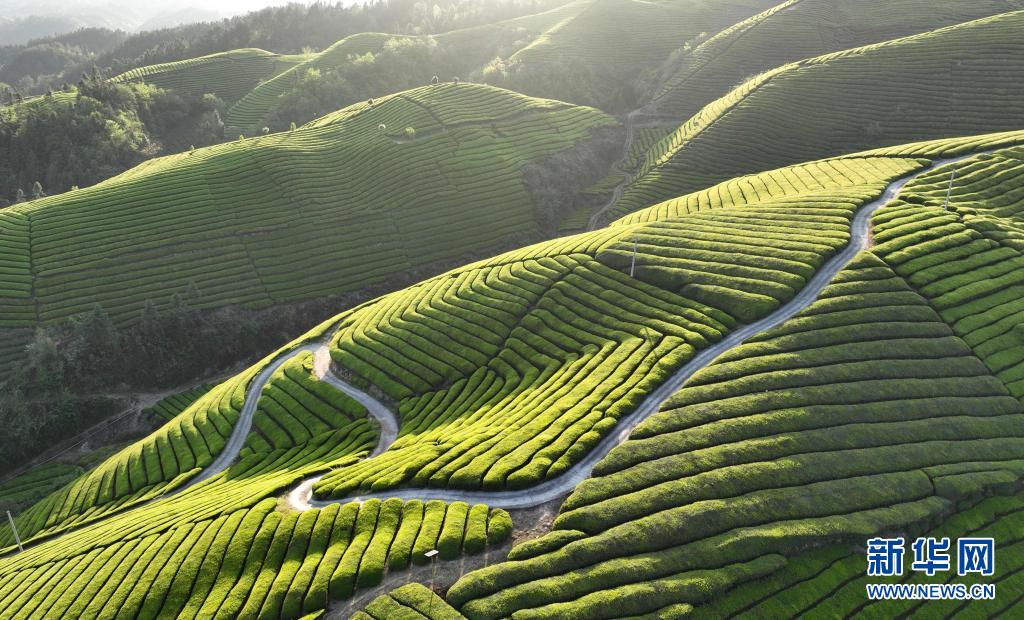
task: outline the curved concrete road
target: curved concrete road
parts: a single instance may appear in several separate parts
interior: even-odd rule
[[[664,402],[684,385],[689,378],[722,355],[756,334],[780,325],[813,303],[821,292],[856,255],[867,247],[870,239],[870,219],[873,213],[896,198],[907,183],[933,169],[985,153],[977,152],[966,156],[935,161],[927,168],[890,183],[879,198],[863,206],[856,212],[851,227],[851,239],[845,248],[826,262],[794,298],[767,316],[753,323],[741,326],[716,343],[698,352],[692,359],[649,395],[637,409],[619,421],[612,433],[606,436],[579,462],[559,476],[522,490],[476,491],[436,488],[404,488],[328,500],[311,499],[312,486],[319,478],[307,480],[287,495],[287,501],[294,508],[300,510],[340,503],[390,498],[455,501],[471,503],[485,503],[493,507],[518,509],[536,506],[566,495],[590,475],[594,465],[625,440],[639,423],[659,410]],[[351,394],[355,389],[328,373],[324,376],[331,384]],[[381,453],[385,441],[383,436],[375,455]],[[378,403],[377,411],[389,411]]]

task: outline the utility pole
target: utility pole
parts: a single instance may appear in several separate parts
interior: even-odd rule
[[[956,176],[957,172],[957,169],[954,165],[947,190],[947,194],[945,200],[944,209],[949,211],[949,205],[951,197],[951,194]]]
[[[432,574],[430,584],[430,596],[428,604],[427,618],[432,618],[432,605],[435,594],[434,592],[434,588],[436,576],[437,564],[436,557],[439,553],[437,549],[431,549],[423,554],[430,560],[432,567]]]
[[[11,514],[9,510],[6,511],[14,537],[20,552],[24,551],[19,535],[17,531],[15,523]]]

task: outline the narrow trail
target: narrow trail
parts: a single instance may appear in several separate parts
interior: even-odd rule
[[[635,139],[635,131],[639,118],[643,117],[647,123],[670,120],[674,121],[674,119],[658,114],[656,106],[649,105],[634,110],[627,114],[625,121],[626,134],[625,135],[622,156],[613,165],[612,170],[617,169],[627,161]],[[628,172],[624,171],[622,179],[615,187],[608,201],[606,202],[591,215],[586,228],[587,231],[592,231],[603,226],[602,218],[621,198],[625,190],[635,179],[635,172]]]
[[[312,487],[323,475],[305,479],[284,495],[286,503],[297,511],[376,498],[391,498],[454,501],[487,504],[492,507],[518,509],[534,507],[567,495],[591,474],[593,467],[613,449],[627,439],[637,425],[660,409],[661,405],[696,373],[752,336],[781,324],[809,306],[832,280],[858,253],[867,248],[871,238],[870,219],[873,213],[896,198],[907,183],[937,168],[994,151],[988,150],[948,159],[935,160],[930,166],[891,182],[880,197],[864,205],[856,212],[851,225],[851,237],[844,249],[827,261],[794,298],[767,316],[753,323],[741,326],[716,343],[700,351],[686,364],[646,397],[638,408],[620,420],[612,432],[606,436],[580,461],[559,476],[525,489],[492,491],[431,488],[404,488],[327,500],[312,499]],[[367,393],[331,373],[328,346],[331,334],[320,341],[304,344],[282,353],[268,364],[250,383],[239,418],[224,448],[214,462],[189,482],[174,490],[132,508],[171,497],[205,481],[228,469],[237,457],[250,431],[260,396],[274,372],[297,355],[307,352],[315,354],[314,370],[318,377],[361,403],[380,427],[378,443],[368,459],[384,453],[398,437],[399,422],[392,410]],[[74,531],[88,524],[68,530]]]
[[[626,173],[620,182],[614,189],[612,195],[606,203],[593,213],[588,221],[587,231],[592,231],[598,228],[605,213],[615,205],[622,196],[627,185],[632,182],[632,173]],[[640,108],[630,112],[627,116],[625,124],[626,132],[624,142],[623,153],[619,160],[612,166],[614,170],[627,161],[634,139],[636,117],[646,114],[645,108]]]

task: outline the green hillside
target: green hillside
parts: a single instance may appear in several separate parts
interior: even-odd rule
[[[831,54],[774,68],[745,82],[730,93],[705,107],[648,153],[646,165],[608,215],[613,218],[736,176],[847,152],[926,139],[1015,129],[1024,124],[1024,117],[1015,102],[1021,98],[1020,66],[1024,59],[1024,45],[1019,35],[1024,23],[1024,12],[1012,12],[897,40]]]
[[[673,116],[681,121],[691,117],[707,104],[723,96],[749,77],[788,63],[834,51],[859,47],[1018,9],[1020,5],[1013,0],[987,0],[967,3],[954,0],[869,0],[850,3],[839,0],[788,0],[681,50],[665,65],[660,87],[653,99],[658,114]]]
[[[132,70],[115,77],[114,81],[141,81],[191,97],[198,97],[208,93],[214,94],[229,104],[236,102],[257,86],[305,60],[302,55],[278,55],[258,49],[240,49],[181,61],[146,66]]]
[[[949,180],[950,167],[936,169],[908,184],[900,198],[874,215],[875,247],[847,266],[808,308],[782,325],[756,336],[713,361],[597,466],[562,506],[552,534],[510,553],[510,561],[469,574],[448,592],[448,601],[470,618],[612,618],[655,613],[668,618],[710,605],[707,617],[759,603],[740,592],[761,592],[760,585],[724,594],[743,582],[779,584],[807,578],[816,573],[803,564],[805,549],[830,542],[858,544],[879,531],[919,531],[990,492],[1004,492],[1020,482],[1024,414],[1016,381],[1022,348],[1004,334],[1013,330],[1018,304],[1012,300],[1020,251],[1001,240],[997,223],[1012,225],[1013,213],[1003,210],[1022,189],[1019,147],[979,156],[957,166],[966,177],[952,202],[956,211],[943,211],[939,182]],[[716,210],[714,202],[691,213],[654,208],[646,214],[658,223],[675,221],[694,232],[702,215],[721,222],[759,205],[776,201],[753,198]],[[812,608],[843,575],[826,574],[788,599],[807,608],[777,608],[778,615]],[[691,203],[758,186],[778,173],[767,173],[695,194]],[[775,207],[792,219],[836,187],[805,194],[811,202]],[[859,610],[863,591],[845,590],[848,614]],[[863,576],[863,554],[850,558],[848,574]],[[899,149],[902,154],[934,153],[932,145]],[[811,556],[827,564],[835,559],[835,550]]]
[[[499,58],[483,75],[488,82],[539,96],[546,96],[617,111],[625,111],[639,104],[637,91],[643,89],[646,78],[680,46],[704,33],[714,33],[771,7],[774,0],[732,0],[713,4],[696,0],[577,0],[569,6],[575,9],[529,44],[510,56]]]
[[[74,88],[0,108],[13,188],[45,167],[54,177],[82,160],[71,146],[100,153],[130,144],[138,158],[108,170],[99,183],[0,207],[0,407],[9,473],[0,484],[0,620],[43,618],[461,620],[619,620],[700,618],[1014,618],[1024,603],[1024,52],[1024,0],[556,0],[548,2],[441,0],[436,3],[381,2],[345,11],[352,23],[310,27],[310,14],[339,15],[339,7],[267,9],[260,15],[186,27],[174,48],[164,32],[130,38],[148,57],[179,58],[181,49],[244,49],[143,67],[111,79],[94,69]],[[914,537],[992,536],[999,547],[994,577],[910,572],[888,579],[865,575],[865,542],[879,535]],[[979,583],[998,585],[996,601],[872,601],[865,583]],[[285,56],[264,50],[302,34],[322,51]],[[124,414],[62,444],[83,425],[123,402]]]
[[[311,359],[303,355],[270,367],[272,356],[206,394],[153,435],[118,453],[19,516],[19,528],[31,550],[0,560],[0,610],[44,617],[89,617],[93,616],[298,617],[381,582],[385,571],[396,572],[427,562],[424,552],[436,546],[446,560],[502,543],[512,531],[508,513],[477,504],[391,500],[348,503],[300,512],[279,510],[275,495],[313,473],[348,466],[365,457],[379,437],[364,408],[344,394],[315,380]],[[258,399],[256,420],[241,458],[225,472],[193,486],[180,486],[222,450],[242,407],[245,386],[260,372],[269,373],[270,382]],[[335,324],[333,320],[309,332],[299,342],[320,337]],[[0,544],[10,544],[10,534],[4,530]],[[41,541],[64,532],[50,543]],[[177,486],[177,495],[163,496]]]
[[[867,602],[864,598],[864,585],[868,580],[864,574],[864,557],[846,547],[835,545],[802,556],[800,565],[790,565],[771,578],[757,581],[739,587],[732,593],[696,610],[695,618],[720,618],[746,612],[756,607],[767,615],[791,617],[821,613],[846,617],[857,614],[867,617],[927,613],[930,618],[956,618],[970,610],[970,604],[958,601],[924,602],[907,601]],[[1024,513],[1024,497],[1017,495],[987,499],[922,535],[937,538],[994,537],[998,542],[1000,568],[997,578],[985,578],[985,582],[997,584],[998,599],[987,605],[984,613],[988,617],[1012,616],[1020,600],[1022,553],[1022,517]],[[871,577],[871,581],[881,583],[920,583],[924,581],[920,573],[911,573],[900,579]],[[972,575],[956,579],[964,584],[981,581]],[[926,581],[942,583],[951,581],[935,577]]]
[[[423,84],[436,75],[447,82],[457,75],[463,79],[480,80],[536,96],[556,98],[604,109],[625,109],[635,98],[630,92],[651,66],[658,66],[681,42],[705,30],[714,32],[770,6],[769,0],[736,0],[711,9],[706,3],[695,1],[576,0],[551,10],[510,20],[429,36],[409,36],[365,32],[350,36],[258,86],[230,108],[226,117],[226,134],[251,133],[265,125],[287,124],[280,107],[299,92],[314,92],[326,82],[341,77],[344,81],[336,86],[340,105]],[[625,89],[619,85],[622,80],[632,84]]]
[[[484,85],[443,85],[415,90],[345,109],[295,131],[239,141],[150,161],[96,186],[17,205],[0,214],[4,263],[0,312],[5,365],[13,363],[32,326],[60,321],[101,303],[119,326],[137,321],[147,299],[163,306],[193,283],[200,293],[199,306],[210,308],[238,304],[258,306],[357,290],[405,270],[455,258],[538,232],[543,224],[560,216],[535,205],[523,182],[522,166],[575,146],[614,121],[596,110],[526,97]]]
[[[551,482],[616,432],[646,396],[666,385],[678,391],[622,445],[609,453],[566,500],[551,534],[515,549],[508,560],[468,574],[447,593],[446,601],[468,617],[617,617],[652,612],[677,614],[758,576],[784,573],[788,556],[836,539],[858,541],[882,529],[918,527],[1021,478],[1024,416],[1009,369],[1024,364],[986,348],[982,333],[956,321],[966,299],[993,308],[1015,262],[1012,234],[1022,136],[1020,132],[910,145],[767,172],[695,193],[603,230],[537,244],[463,267],[348,310],[200,397],[157,432],[112,456],[16,517],[28,549],[0,560],[0,606],[24,615],[150,615],[298,617],[382,582],[384,573],[427,562],[424,552],[436,546],[444,561],[506,541],[512,527],[507,514],[474,502],[389,498],[388,492],[482,490],[481,495]],[[897,201],[875,214],[875,248],[848,265],[803,313],[727,352],[679,389],[667,376],[709,346],[798,296],[822,265],[848,243],[854,214],[895,180],[919,174]],[[385,434],[361,403],[321,378],[319,343],[327,343],[337,374],[363,386],[398,414],[398,439],[368,459]],[[957,213],[943,212],[934,195],[950,167],[925,172],[931,160],[1003,148],[958,164],[965,185],[953,195]],[[341,501],[302,511],[274,510],[304,480],[317,496]],[[247,410],[254,416],[233,465],[211,470]],[[415,587],[373,602],[370,616],[431,600]],[[984,246],[1012,260],[1005,276],[993,273]],[[959,216],[974,233],[944,234]],[[360,504],[345,501],[355,493],[383,491]],[[985,315],[989,325],[1013,323],[1000,312]],[[463,109],[434,106],[441,119]],[[946,252],[965,256],[962,268]],[[0,545],[14,541],[1,529]]]
[[[521,18],[434,35],[409,36],[370,32],[351,35],[289,69],[259,84],[229,108],[225,119],[227,136],[236,136],[240,133],[252,133],[267,124],[287,124],[281,109],[290,96],[299,96],[333,78],[342,81],[331,102],[334,109],[356,102],[428,83],[435,74],[447,82],[458,76],[469,78],[495,56],[514,52],[578,9],[571,3],[565,6]]]

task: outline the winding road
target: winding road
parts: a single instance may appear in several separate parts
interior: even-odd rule
[[[312,499],[312,487],[320,477],[307,479],[286,495],[287,504],[298,510],[322,507],[330,504],[390,498],[455,501],[487,504],[493,507],[517,509],[533,507],[566,495],[590,475],[593,467],[613,449],[627,439],[638,424],[661,408],[662,404],[697,372],[707,366],[720,356],[757,334],[781,324],[812,304],[821,292],[858,253],[867,248],[870,241],[870,219],[873,213],[896,198],[908,182],[937,168],[983,154],[979,152],[960,157],[934,161],[929,167],[891,182],[879,198],[862,206],[856,213],[851,225],[851,239],[845,248],[826,262],[794,298],[760,320],[739,327],[720,341],[700,351],[686,364],[646,397],[640,406],[629,415],[621,419],[613,431],[603,438],[583,459],[559,476],[523,490],[483,491],[431,488],[402,488],[329,500]],[[371,457],[383,453],[398,435],[398,424],[390,410],[370,396],[333,375],[330,371],[326,348],[322,346],[317,354],[327,359],[318,366],[318,376],[361,402],[381,425],[382,430],[378,444]],[[258,394],[263,385],[254,382],[249,392]]]
[[[620,182],[614,189],[612,194],[608,201],[592,214],[588,222],[587,230],[591,231],[598,228],[605,213],[616,204],[623,194],[626,186],[632,181],[633,174],[626,173]],[[645,108],[640,108],[630,112],[626,117],[625,126],[626,130],[622,157],[612,166],[614,170],[627,161],[634,139],[636,117],[646,114]]]
[[[590,475],[593,467],[613,449],[627,439],[637,425],[659,410],[664,401],[683,386],[689,378],[725,353],[757,334],[781,324],[809,306],[832,280],[870,241],[870,219],[874,212],[896,198],[907,183],[936,168],[993,151],[982,151],[959,157],[934,161],[929,167],[903,177],[889,184],[879,198],[862,206],[856,213],[851,225],[851,239],[844,249],[827,261],[793,299],[758,321],[741,326],[716,343],[698,352],[692,359],[649,395],[635,411],[621,419],[615,428],[580,461],[559,476],[522,490],[478,491],[432,488],[402,488],[329,500],[312,499],[312,487],[322,476],[307,478],[285,494],[285,500],[293,509],[302,510],[377,498],[390,498],[455,501],[486,504],[492,507],[517,509],[534,507],[565,496]],[[377,445],[368,458],[384,453],[398,437],[399,421],[391,409],[370,395],[333,374],[330,368],[329,335],[324,340],[304,344],[282,353],[272,360],[250,383],[239,418],[224,448],[216,459],[191,481],[157,499],[167,498],[203,482],[228,469],[238,456],[250,431],[261,393],[275,371],[297,355],[314,352],[314,370],[317,377],[359,401],[380,427]]]

